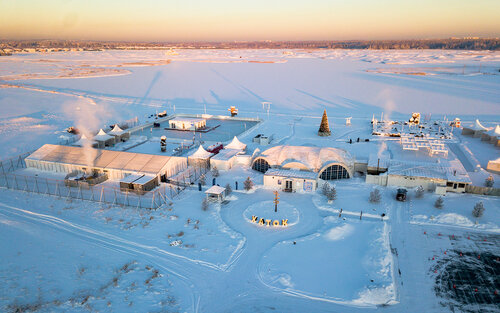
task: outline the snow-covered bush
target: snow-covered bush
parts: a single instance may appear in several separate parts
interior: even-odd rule
[[[424,195],[425,190],[424,189],[422,186],[418,186],[415,191],[415,197],[418,198],[422,198]]]
[[[251,177],[247,177],[247,178],[244,182],[244,189],[247,191],[249,191],[254,185],[253,181],[249,178]]]
[[[326,196],[327,194],[330,190],[330,186],[328,182],[325,182],[322,186],[321,193]]]
[[[219,176],[219,172],[216,166],[213,167],[211,173],[212,171],[212,175],[213,177],[217,177]]]
[[[232,189],[229,183],[227,183],[225,187],[226,191],[226,195],[230,195],[232,193]]]
[[[477,202],[479,203],[476,203],[472,212],[472,215],[477,218],[482,216],[484,212],[485,209],[483,203],[481,202]]]
[[[439,197],[435,202],[434,204],[435,208],[442,209],[444,206],[444,201],[442,197]]]
[[[204,197],[201,203],[201,208],[203,211],[207,211],[209,206],[208,202],[209,201],[205,198]]]
[[[485,186],[488,187],[493,187],[494,183],[494,179],[492,175],[490,175],[485,181]]]
[[[380,192],[377,188],[370,192],[369,202],[370,201],[372,203],[376,203],[380,202],[381,198],[381,196]]]
[[[203,187],[204,186],[206,185],[206,179],[205,175],[201,175],[199,179],[199,181]]]
[[[333,186],[327,191],[326,196],[328,200],[328,201],[332,201],[336,200],[337,196],[336,188]]]

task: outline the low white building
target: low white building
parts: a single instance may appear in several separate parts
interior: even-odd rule
[[[198,149],[193,153],[188,156],[188,165],[196,167],[206,168],[210,168],[210,159],[213,155],[213,153],[211,153],[205,150],[201,144]]]
[[[220,150],[219,153],[214,156],[210,159],[210,166],[212,169],[215,167],[220,170],[228,170],[232,168],[235,164],[237,159],[237,157],[241,152],[241,150],[233,149],[225,149],[227,148]]]
[[[94,172],[106,174],[111,179],[122,179],[131,174],[137,174],[148,175],[156,178],[158,182],[163,181],[187,168],[186,157],[180,157],[156,155],[116,151],[46,144],[24,159],[27,167],[35,168],[41,170],[65,173],[80,172]]]
[[[312,192],[316,190],[318,185],[318,177],[317,173],[312,172],[308,171],[292,170],[282,169],[273,169],[269,168],[264,175],[264,186],[268,186],[287,192]]]
[[[115,124],[113,128],[109,133],[107,134],[115,137],[115,142],[125,141],[129,139],[130,138],[130,134],[129,133],[122,130],[118,125],[119,124]]]
[[[174,118],[169,120],[169,127],[174,129],[189,130],[195,130],[202,129],[206,127],[206,119],[198,118],[180,117],[176,117]]]
[[[438,158],[438,162],[428,162],[412,161],[388,159],[384,158],[380,159],[372,156],[368,162],[367,171],[366,182],[376,184],[383,186],[395,186],[411,188],[421,186],[426,190],[440,192],[446,191],[464,193],[467,185],[472,183],[470,178],[463,166],[458,160],[450,161]]]
[[[106,146],[113,146],[115,143],[115,137],[110,135],[106,134],[103,129],[100,129],[97,135],[95,135],[92,139],[97,142],[97,147],[99,148],[103,148]]]

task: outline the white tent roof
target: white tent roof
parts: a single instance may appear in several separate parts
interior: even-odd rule
[[[72,144],[74,146],[78,146],[83,147],[90,144],[91,145],[93,144],[94,140],[88,139],[85,134],[82,134],[81,138],[77,141]]]
[[[106,141],[114,138],[114,137],[107,134],[102,130],[104,129],[100,129],[100,131],[98,133],[93,139],[97,141]]]
[[[119,136],[123,134],[124,131],[117,125],[119,124],[115,124],[113,128],[108,134]]]
[[[246,144],[240,142],[236,136],[234,136],[233,140],[224,148],[231,149],[235,149],[244,150],[246,148]]]
[[[496,125],[496,127],[487,132],[487,134],[493,137],[500,136],[500,125]]]
[[[209,152],[204,149],[202,145],[200,145],[196,152],[195,152],[189,156],[190,158],[205,159],[206,159],[212,156],[212,153]]]
[[[295,162],[299,162],[303,164],[311,170],[316,171],[320,170],[324,165],[333,161],[338,162],[346,166],[351,167],[354,165],[354,160],[345,150],[328,147],[291,146],[282,145],[284,146],[279,146],[273,147],[262,152],[259,156],[264,158],[268,161],[270,165],[282,166],[284,163]]]
[[[205,191],[206,194],[215,194],[219,195],[223,193],[226,189],[225,188],[220,186],[214,185]]]
[[[479,121],[477,118],[474,125],[472,128],[472,129],[477,130],[488,130],[488,128],[484,127]]]

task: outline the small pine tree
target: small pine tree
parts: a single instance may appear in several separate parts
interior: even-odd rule
[[[337,194],[336,189],[333,185],[330,190],[329,188],[328,194],[327,192],[326,196],[329,201],[333,201],[337,199]]]
[[[227,183],[225,187],[226,191],[226,195],[230,195],[232,193],[232,189],[229,183]]]
[[[493,187],[494,183],[494,179],[492,175],[490,175],[485,181],[485,186],[488,187]]]
[[[323,195],[327,195],[327,194],[330,190],[330,186],[328,182],[325,182],[322,186],[321,192]]]
[[[477,202],[479,203],[476,203],[472,212],[472,215],[477,218],[481,217],[483,214],[485,209],[483,203],[481,202]]]
[[[370,192],[369,202],[370,201],[372,203],[376,203],[380,202],[381,198],[381,195],[379,190],[378,189],[374,189],[374,190]]]
[[[253,181],[249,178],[251,177],[247,177],[247,178],[244,182],[244,189],[247,191],[249,191],[254,185]]]
[[[209,206],[208,202],[209,201],[205,198],[204,197],[201,203],[201,208],[203,211],[207,211]]]
[[[444,201],[442,197],[438,197],[438,198],[435,202],[434,206],[436,207],[434,208],[442,209],[444,206]]]
[[[212,175],[213,177],[217,177],[219,176],[219,172],[216,166],[214,166],[212,170]]]
[[[201,175],[199,179],[199,181],[203,187],[204,186],[206,185],[206,179],[205,175]]]
[[[425,192],[423,187],[422,186],[418,186],[415,191],[415,197],[418,198],[422,198],[424,196],[424,192]]]

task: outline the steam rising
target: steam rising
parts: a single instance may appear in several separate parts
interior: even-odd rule
[[[71,102],[64,106],[64,112],[68,120],[72,121],[77,129],[90,140],[85,141],[83,148],[85,156],[86,164],[90,169],[93,165],[93,161],[97,154],[97,150],[92,147],[92,139],[99,130],[113,115],[109,109],[103,104],[97,104],[93,99],[81,97],[75,102]]]

